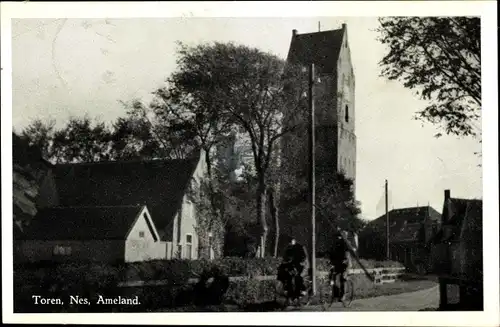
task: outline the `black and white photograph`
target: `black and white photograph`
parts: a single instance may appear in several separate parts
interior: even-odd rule
[[[377,1],[344,3],[270,2],[269,12],[257,3],[200,2],[108,4],[2,3],[2,215],[3,281],[10,293],[3,292],[3,311],[12,319],[41,313],[70,318],[72,314],[113,314],[108,323],[147,322],[151,313],[182,313],[194,320],[195,314],[216,313],[220,323],[251,323],[249,314],[258,314],[260,323],[279,323],[309,324],[318,316],[319,324],[353,324],[373,324],[498,326],[498,128],[496,18],[494,1],[430,2],[426,3],[394,2],[393,10],[368,9],[386,5]],[[245,318],[224,315],[235,311]],[[120,314],[136,314],[133,321]]]

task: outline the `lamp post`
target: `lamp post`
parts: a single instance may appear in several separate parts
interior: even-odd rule
[[[387,260],[390,260],[390,227],[389,220],[388,201],[388,182],[389,181],[385,180],[385,197],[386,225],[386,250],[386,254]]]
[[[310,165],[309,176],[310,211],[311,217],[311,236],[310,259],[311,274],[312,290],[311,288],[312,295],[316,295],[316,239],[315,195],[315,119],[314,96],[314,90],[315,68],[314,64],[310,64],[309,71],[309,84],[308,82],[309,96],[308,98],[309,102],[309,160]]]

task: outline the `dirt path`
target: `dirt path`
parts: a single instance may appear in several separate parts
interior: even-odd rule
[[[349,308],[344,308],[341,303],[336,303],[327,311],[416,311],[427,308],[437,308],[439,305],[439,290],[438,285],[429,289],[414,292],[364,299],[354,300]],[[320,311],[322,310],[320,306],[310,306],[301,308],[301,311]]]

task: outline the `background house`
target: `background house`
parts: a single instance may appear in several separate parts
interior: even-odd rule
[[[390,259],[403,263],[409,269],[423,273],[429,270],[430,247],[429,243],[438,230],[440,224],[441,216],[436,210],[429,206],[424,206],[420,207],[414,207],[389,210],[389,239]],[[380,260],[386,259],[387,255],[387,240],[386,217],[385,214],[370,222],[359,235],[359,252],[362,257]]]
[[[454,308],[460,310],[483,310],[483,249],[482,226],[482,200],[451,198],[450,190],[446,190],[442,218],[442,227],[433,241],[432,254],[433,271],[439,276],[440,284],[440,307],[444,310]]]
[[[15,241],[19,244],[18,262],[49,261],[53,262],[68,261],[96,261],[113,263],[118,262],[132,262],[166,258],[166,244],[160,238],[146,206],[113,206],[111,207],[54,207],[40,210],[33,221],[20,238]]]
[[[197,211],[196,206],[189,194],[190,190],[195,190],[205,176],[206,166],[203,153],[198,153],[195,157],[187,159],[139,161],[115,161],[91,163],[65,164],[55,166],[56,185],[59,192],[61,206],[117,206],[143,204],[147,206],[158,232],[160,240],[166,244],[166,259],[177,258],[194,259],[198,258]]]

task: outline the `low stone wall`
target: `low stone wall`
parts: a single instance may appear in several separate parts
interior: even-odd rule
[[[399,267],[391,268],[373,268],[365,270],[374,278],[374,284],[393,283],[405,273],[405,267]],[[169,284],[169,281],[165,280],[154,280],[148,281],[136,280],[134,281],[129,281],[123,282],[118,285],[120,287],[130,287],[153,286],[161,286]],[[228,278],[230,282],[252,279],[259,280],[272,280],[277,278],[273,275],[268,275],[266,276],[232,276]],[[361,275],[366,273],[363,269],[352,269],[347,273],[350,275]],[[326,271],[318,271],[318,277],[326,277],[329,273]],[[195,284],[198,280],[198,278],[190,278],[188,283]]]

